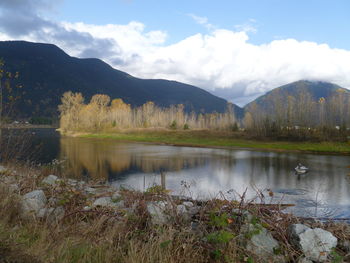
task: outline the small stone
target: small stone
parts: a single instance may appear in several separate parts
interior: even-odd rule
[[[267,229],[258,224],[255,225],[251,224],[242,225],[241,232],[244,238],[243,241],[245,244],[247,250],[253,253],[262,259],[267,260],[271,260],[274,256],[274,252],[279,246],[278,242],[272,237],[271,233],[268,232]]]
[[[56,176],[54,175],[50,175],[48,176],[42,180],[42,183],[45,184],[53,186],[57,185],[61,180]]]
[[[151,217],[151,222],[156,225],[163,225],[168,223],[170,219],[169,216],[165,213],[166,211],[167,203],[163,201],[159,201],[157,202],[151,202],[147,203],[147,210]]]
[[[193,202],[187,201],[183,202],[182,205],[183,205],[187,208],[190,208],[194,206]]]
[[[92,206],[95,207],[103,207],[120,208],[124,208],[124,201],[114,202],[113,201],[111,197],[101,197],[97,199],[96,199],[93,204]]]
[[[78,181],[74,179],[68,179],[67,182],[68,185],[73,186],[77,186],[78,185]]]
[[[294,224],[290,226],[289,229],[290,234],[294,236],[292,237],[295,237],[301,233],[307,231],[305,230],[311,229],[307,226],[302,224]]]
[[[21,208],[22,216],[26,218],[27,218],[31,216],[37,216],[39,212],[39,210],[45,207],[47,200],[45,194],[42,190],[36,190],[25,194],[22,198],[21,204]]]
[[[92,208],[89,206],[85,206],[83,209],[83,211],[90,211]]]
[[[312,229],[304,225],[300,224],[294,224],[289,227],[289,232],[292,244],[296,247],[302,251],[306,258],[310,260],[319,262],[323,262],[327,261],[328,256],[334,247],[335,248],[337,245],[337,238],[335,237],[329,232],[320,228]]]
[[[113,203],[110,197],[101,197],[97,199],[96,199],[93,204],[93,207],[101,206],[103,207],[107,206],[111,206]]]

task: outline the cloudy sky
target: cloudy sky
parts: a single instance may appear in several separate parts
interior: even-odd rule
[[[244,105],[252,99],[275,87],[301,79],[329,81],[350,89],[350,1],[346,0],[181,0],[174,1],[165,0],[0,0],[0,40],[24,40],[56,44],[70,55],[80,57],[96,57],[102,59],[116,68],[142,78],[162,78],[180,81],[198,86],[240,105]]]

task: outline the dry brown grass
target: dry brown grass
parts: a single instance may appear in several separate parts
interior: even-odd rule
[[[128,262],[171,262],[261,262],[257,256],[245,250],[239,239],[240,226],[244,223],[239,213],[247,210],[251,213],[256,224],[266,227],[279,242],[281,247],[279,254],[283,255],[293,263],[301,254],[293,248],[288,240],[287,228],[290,224],[299,222],[298,218],[282,213],[279,209],[245,203],[243,197],[241,202],[233,202],[226,200],[212,200],[205,202],[201,202],[201,210],[192,220],[198,222],[198,231],[191,230],[189,224],[175,216],[167,226],[155,226],[150,223],[150,219],[146,210],[146,203],[151,200],[158,200],[162,199],[175,204],[180,203],[178,199],[172,198],[163,192],[151,191],[143,193],[127,190],[120,191],[127,207],[134,205],[136,211],[132,214],[105,208],[98,208],[88,211],[82,209],[89,201],[83,193],[63,183],[56,187],[45,187],[40,184],[43,177],[50,172],[46,170],[43,174],[39,169],[16,166],[16,172],[1,176],[0,199],[0,262]],[[66,215],[60,222],[50,223],[44,220],[26,221],[20,218],[19,211],[20,196],[39,187],[45,191],[47,197],[55,197],[65,200],[64,204]],[[348,225],[331,223],[325,224],[308,222],[309,226],[319,226],[330,231],[341,240],[350,240],[350,229]],[[228,242],[208,242],[208,235],[222,231],[233,234]],[[16,181],[21,186],[18,193],[10,192],[7,183]],[[232,208],[240,210],[236,215],[232,215]],[[336,250],[340,256],[346,256],[344,251]]]

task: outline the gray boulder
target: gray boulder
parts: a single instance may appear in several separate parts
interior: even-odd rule
[[[151,216],[151,220],[152,224],[157,225],[163,225],[168,223],[170,219],[169,215],[166,212],[167,204],[168,203],[163,201],[159,201],[157,202],[151,202],[147,203],[147,210],[150,216]]]
[[[50,175],[48,176],[42,180],[42,183],[48,185],[54,186],[58,184],[61,180],[56,176],[54,175]]]
[[[21,204],[21,211],[22,217],[27,218],[38,215],[40,209],[44,208],[47,202],[47,200],[45,194],[42,190],[36,190],[26,194],[22,197]]]
[[[272,237],[271,233],[268,232],[267,229],[258,224],[252,225],[254,224],[247,224],[242,226],[240,233],[241,233],[246,249],[260,258],[267,261],[271,260],[275,257],[274,252],[279,246],[278,242]]]
[[[290,239],[291,243],[297,248],[301,250],[307,259],[318,262],[325,262],[333,248],[337,247],[337,238],[335,237],[329,232],[320,228],[312,229],[304,225],[300,224],[294,224],[289,227],[289,231]]]

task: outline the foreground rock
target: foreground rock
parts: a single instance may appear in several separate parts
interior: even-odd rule
[[[289,232],[291,240],[290,240],[293,245],[302,251],[306,258],[307,259],[318,262],[323,262],[327,261],[327,259],[333,248],[337,247],[337,238],[335,237],[329,232],[320,228],[312,229],[304,225],[300,224],[294,224],[289,227]]]
[[[159,201],[157,202],[151,202],[147,203],[147,210],[150,216],[151,216],[151,220],[152,224],[157,225],[163,225],[169,223],[170,218],[168,214],[166,212],[167,204],[168,203],[163,201]]]
[[[260,258],[269,262],[276,262],[278,261],[270,261],[276,256],[274,252],[279,247],[278,243],[267,230],[259,224],[247,224],[242,226],[241,231],[243,243],[245,244],[246,249],[254,254]],[[284,262],[285,261],[279,257],[278,262]]]
[[[22,197],[21,204],[21,214],[23,218],[29,218],[34,216],[38,216],[40,209],[44,209],[47,202],[47,200],[45,194],[42,190],[36,190],[26,194]]]
[[[50,175],[48,176],[42,180],[42,183],[45,184],[53,186],[57,185],[61,181],[57,176],[53,175]]]

